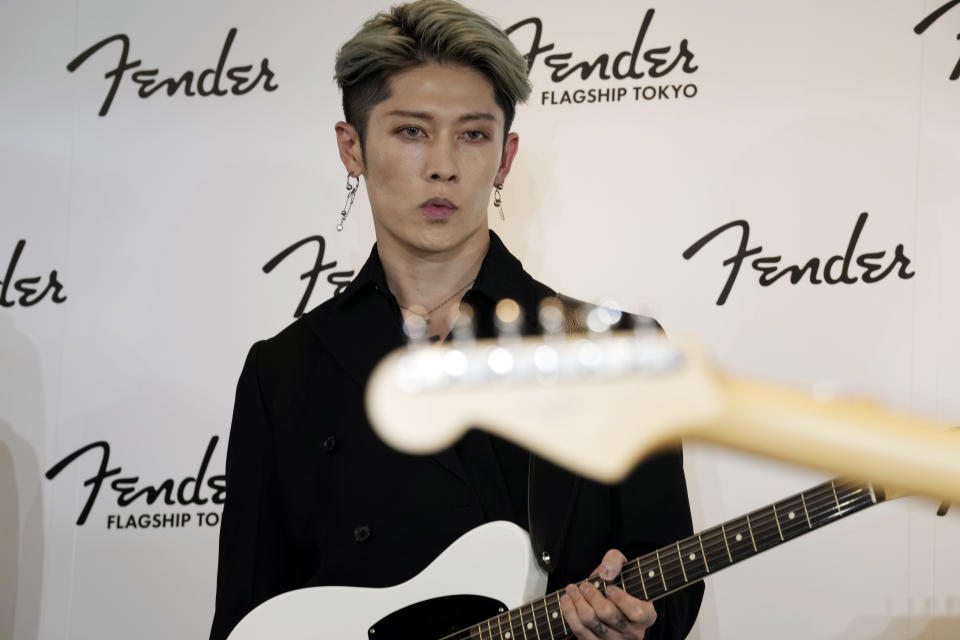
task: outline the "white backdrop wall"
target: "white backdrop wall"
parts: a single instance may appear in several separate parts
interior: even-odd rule
[[[345,179],[334,148],[333,123],[341,116],[331,68],[337,46],[382,4],[368,0],[351,3],[227,3],[6,0],[0,11],[0,638],[200,638],[208,632],[212,608],[224,454],[235,382],[248,346],[291,322],[298,307],[321,303],[360,267],[373,240],[368,204],[361,198],[341,234],[334,231]],[[508,219],[490,223],[536,277],[569,294],[586,299],[614,298],[629,310],[653,313],[670,330],[698,333],[730,371],[808,386],[820,383],[954,421],[960,419],[960,343],[956,338],[960,176],[960,6],[940,0],[817,0],[642,3],[600,0],[584,5],[496,0],[476,5],[505,27],[538,17],[540,50],[532,60],[533,95],[516,119],[522,149],[503,194]],[[929,500],[905,499],[873,509],[710,578],[694,638],[960,638],[960,525],[955,513],[938,519]],[[826,475],[687,442],[686,464],[696,527],[705,528],[808,487]],[[851,256],[850,283],[762,282],[752,258],[782,256],[779,268],[845,254],[861,214],[867,214]],[[722,304],[718,304],[745,227],[728,228],[686,260],[683,251],[714,229],[739,219],[749,226],[748,248],[763,247],[743,263]],[[865,283],[857,255],[888,266],[899,249],[903,257],[884,278]],[[530,20],[511,34],[524,53],[535,49],[536,24]],[[195,72],[194,94],[149,83]],[[268,271],[263,268],[285,249],[310,238]],[[609,54],[608,68],[574,65]],[[939,8],[944,10],[919,35],[914,28]],[[305,291],[318,264],[324,265],[308,298]],[[213,82],[218,63],[232,34],[217,84]]]

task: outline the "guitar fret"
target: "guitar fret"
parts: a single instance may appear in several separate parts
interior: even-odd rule
[[[563,625],[563,632],[565,636],[567,633],[567,622],[563,616],[563,611],[560,607],[560,593],[561,592],[557,591],[557,611],[560,611],[560,621]]]
[[[733,535],[729,538],[729,544],[733,558],[732,562],[737,562],[753,555],[756,553],[752,544],[747,517],[742,517],[736,520],[727,522],[726,525],[730,527],[730,531]]]
[[[756,552],[758,551],[756,543],[754,536],[749,514],[746,515],[746,521],[750,535],[753,546],[754,551]]]
[[[518,610],[520,621],[520,626],[522,634],[523,634],[524,640],[528,640],[525,626],[523,618],[522,608],[519,608]]]
[[[663,571],[660,557],[659,550],[656,550],[656,557],[658,566],[660,570],[660,574],[663,585],[665,591],[669,590],[668,589]]]
[[[704,556],[706,570],[711,573],[718,571],[728,566],[733,563],[726,539],[723,527],[719,525],[700,533],[700,542]]]
[[[657,580],[660,564],[658,561],[658,553],[652,552],[640,558],[643,577],[646,582],[647,597],[648,601],[654,599],[666,591],[665,586],[661,586],[661,581]]]
[[[696,581],[704,578],[709,572],[700,537],[696,536],[681,541],[678,546],[685,571],[684,575],[686,582]]]
[[[725,547],[726,547],[727,554],[731,564],[733,564],[733,560],[729,545],[728,543],[725,529],[724,524],[721,524],[721,530],[723,535]]]
[[[649,600],[649,596],[648,596],[646,587],[644,581],[643,574],[643,570],[640,564],[640,558],[637,558],[636,561],[638,574],[641,581],[641,585],[644,596],[643,600]]]
[[[702,539],[702,535],[698,535],[698,539],[701,550],[701,552],[706,570],[709,573],[710,570],[707,561],[707,557],[704,548]]]
[[[830,483],[832,489],[838,512],[842,514],[843,513],[837,493],[835,484],[833,480],[831,480]]]
[[[779,534],[779,528],[774,509],[771,506],[751,513],[750,516],[753,529],[755,543],[758,552],[766,550],[781,543],[782,539]]]
[[[683,558],[681,553],[679,541],[676,544],[678,558],[679,558],[681,570],[684,578],[684,583],[689,581],[687,577],[686,571],[683,562]]]
[[[537,618],[535,609],[532,603],[530,608],[531,612],[531,616],[533,621],[533,627],[536,634],[537,640],[541,640],[539,629],[537,622]]]
[[[775,503],[772,507],[775,521],[776,521],[777,529],[782,542],[784,538],[782,530],[776,508]]]
[[[507,611],[508,623],[508,631],[504,638],[508,640],[513,636],[513,627],[512,616],[510,615],[510,611]]]
[[[488,618],[487,622],[488,632],[490,640],[493,640],[493,636],[492,627],[490,620]]]
[[[550,633],[551,640],[555,640],[553,628],[553,623],[555,612],[552,615],[549,607],[548,602],[546,598],[542,599],[545,615]]]
[[[806,492],[811,501],[808,506],[812,507],[811,519],[814,523],[814,529],[831,521],[838,516],[842,517],[843,514],[839,507],[839,503],[835,494],[834,483],[831,481],[818,487],[813,491]]]
[[[778,502],[775,506],[778,517],[778,522],[781,526],[781,533],[784,541],[791,539],[809,530],[808,528],[803,526],[803,519],[799,517],[799,513],[803,508],[803,503],[799,494]]]
[[[812,523],[810,519],[809,514],[806,503],[805,497],[803,492],[801,492],[800,495],[803,506],[804,511],[809,528],[812,529],[813,527]]]

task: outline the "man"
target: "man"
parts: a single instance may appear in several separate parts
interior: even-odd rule
[[[512,298],[531,314],[552,290],[532,279],[488,227],[486,215],[492,189],[506,181],[520,140],[510,129],[516,103],[525,100],[530,90],[524,60],[499,28],[458,4],[445,0],[422,0],[375,16],[340,50],[336,68],[346,119],[335,126],[340,157],[350,177],[365,179],[378,243],[351,286],[273,337],[252,347],[239,382],[227,460],[229,490],[222,523],[216,611],[211,638],[220,640],[256,605],[281,592],[314,585],[390,586],[411,578],[464,532],[491,520],[510,520],[533,530],[535,550],[554,590],[597,571],[606,579],[615,578],[624,560],[692,533],[680,453],[666,454],[644,463],[624,484],[612,488],[575,477],[499,439],[475,431],[437,457],[413,457],[390,450],[373,435],[363,409],[363,390],[372,368],[383,355],[404,343],[402,321],[417,316],[426,323],[428,335],[440,341],[448,334],[462,301],[475,307],[479,335],[491,335],[490,311],[499,299]],[[696,585],[650,604],[613,587],[604,594],[588,584],[579,589],[569,585],[560,605],[568,626],[578,638],[682,638],[688,633],[699,607],[703,586]]]

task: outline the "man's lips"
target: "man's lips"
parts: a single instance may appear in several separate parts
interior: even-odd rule
[[[420,208],[429,218],[438,220],[448,218],[458,209],[452,202],[444,198],[433,198],[421,203]]]

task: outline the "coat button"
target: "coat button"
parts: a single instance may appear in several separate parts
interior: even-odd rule
[[[544,563],[544,564],[549,565],[551,561],[551,558],[549,553],[546,550],[541,553],[541,558]]]
[[[326,452],[331,452],[335,449],[336,445],[336,440],[334,436],[329,436],[322,442],[322,449]]]
[[[362,524],[355,527],[353,534],[354,534],[354,540],[357,542],[363,542],[368,539],[370,535],[370,531],[369,526],[365,524]]]

